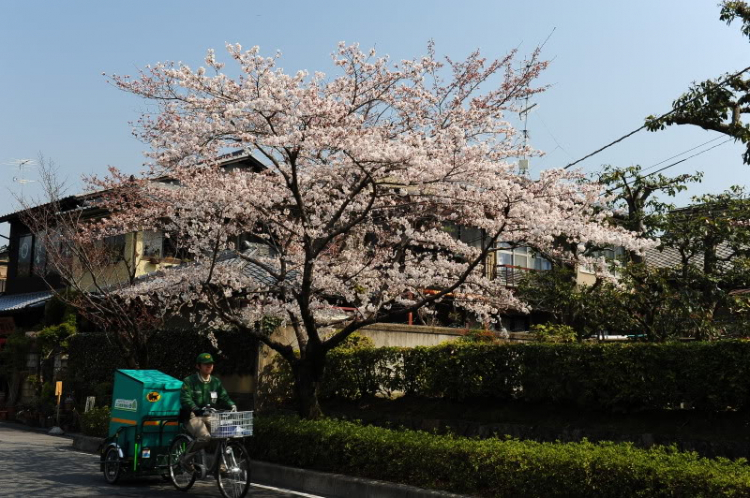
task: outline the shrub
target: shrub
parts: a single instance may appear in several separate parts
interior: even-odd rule
[[[320,396],[354,399],[378,394],[386,395],[398,390],[413,396],[459,401],[469,398],[487,398],[533,402],[558,402],[614,412],[680,408],[683,404],[705,412],[750,409],[750,341],[723,341],[722,342],[597,344],[559,343],[524,344],[472,344],[450,343],[433,347],[399,348],[371,348],[330,351]]]
[[[467,331],[461,336],[459,337],[458,341],[462,343],[477,344],[498,344],[501,342],[502,338],[500,334],[490,330],[472,329]]]
[[[110,409],[107,405],[100,407],[95,407],[80,415],[81,432],[85,435],[99,437],[107,437],[110,419]]]
[[[577,338],[577,334],[573,328],[567,325],[548,323],[546,324],[539,324],[531,326],[531,331],[536,341],[541,342],[564,343],[569,343],[576,342]]]
[[[694,453],[681,453],[672,448],[657,447],[649,450],[638,449],[628,443],[540,443],[528,441],[489,439],[479,440],[404,430],[397,431],[332,420],[311,421],[290,417],[259,417],[256,421],[254,442],[249,448],[254,458],[275,463],[407,484],[422,487],[487,497],[628,497],[637,496],[660,497],[689,497],[749,496],[750,492],[750,471],[745,460],[705,459]]]

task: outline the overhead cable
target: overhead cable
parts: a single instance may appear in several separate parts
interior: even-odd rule
[[[727,76],[722,82],[700,94],[685,102],[681,105],[662,115],[656,118],[655,121],[661,120],[669,116],[708,94],[709,93],[725,85],[738,76],[750,70],[750,65],[744,69],[736,73]],[[604,146],[581,158],[564,166],[563,169],[567,169],[595,155],[620,142],[628,138],[638,132],[646,128],[646,123],[638,128]]]
[[[649,177],[679,164],[727,143],[733,139],[728,137],[728,139],[713,146],[698,152],[680,160],[663,167],[646,175],[640,176],[635,176],[630,178],[630,180],[641,180]],[[608,195],[624,187],[620,186],[619,187],[615,187],[604,192],[603,195]],[[649,168],[657,166],[655,165]]]

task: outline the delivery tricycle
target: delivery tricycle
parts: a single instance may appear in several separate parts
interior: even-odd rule
[[[157,370],[131,370],[119,369],[115,374],[109,434],[101,446],[100,467],[108,483],[116,484],[124,474],[140,476],[159,475],[172,482],[177,489],[187,491],[198,478],[215,475],[221,494],[228,498],[240,498],[246,496],[250,483],[250,460],[243,439],[252,434],[253,412],[220,412],[208,408],[212,441],[208,448],[197,453],[192,461],[185,461],[183,457],[189,449],[193,439],[183,428],[180,418],[180,391],[182,382]]]

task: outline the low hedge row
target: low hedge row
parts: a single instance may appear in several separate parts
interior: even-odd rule
[[[750,469],[744,460],[704,459],[693,453],[682,453],[670,448],[638,449],[627,443],[539,443],[527,441],[491,439],[482,440],[436,435],[414,431],[397,431],[332,420],[309,421],[291,417],[257,417],[251,454],[255,459],[291,466],[333,472],[485,497],[659,497],[693,497],[750,496]]]
[[[746,410],[750,408],[750,341],[723,341],[710,343],[540,344],[463,345],[450,343],[433,347],[343,349],[330,352],[320,395],[326,397],[356,398],[400,391],[416,396],[460,401],[467,398],[488,398],[534,402],[556,402],[609,411],[632,411],[658,409],[692,408],[703,411]]]

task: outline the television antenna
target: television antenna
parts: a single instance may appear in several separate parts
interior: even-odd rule
[[[33,180],[16,177],[13,177],[13,181],[22,185],[28,184],[29,183],[33,183],[37,181]]]
[[[37,166],[37,162],[33,159],[24,158],[22,159],[13,159],[3,164],[14,167],[18,169],[18,175],[13,177],[12,181],[21,185],[21,191],[23,196],[23,187],[27,184],[36,182],[36,180],[25,178],[27,170]]]
[[[17,167],[20,172],[28,168],[37,166],[36,160],[32,159],[13,159],[3,164],[13,166]]]

